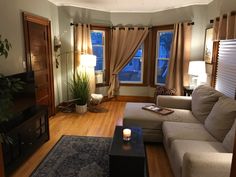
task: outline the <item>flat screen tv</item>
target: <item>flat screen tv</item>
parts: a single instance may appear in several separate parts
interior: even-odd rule
[[[16,75],[6,76],[9,78],[19,78],[22,82],[23,80],[23,86],[22,84],[23,89],[13,94],[13,104],[11,108],[12,117],[18,116],[23,113],[24,113],[33,107],[36,103],[35,88],[34,73],[32,72],[23,72],[25,73],[14,74]]]

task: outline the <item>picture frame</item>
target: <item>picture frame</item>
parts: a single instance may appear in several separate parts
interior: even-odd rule
[[[208,64],[212,64],[213,47],[213,28],[207,28],[205,34],[205,38],[204,53],[204,61]]]

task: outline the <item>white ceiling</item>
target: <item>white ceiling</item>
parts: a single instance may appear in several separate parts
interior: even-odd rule
[[[200,5],[209,4],[209,3],[214,0],[48,0],[51,2],[57,5],[58,6],[73,6],[90,9],[105,11],[110,12],[155,12],[170,9],[178,8],[193,5]]]

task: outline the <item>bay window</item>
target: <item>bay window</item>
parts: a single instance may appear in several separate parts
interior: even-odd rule
[[[119,79],[121,83],[139,84],[142,84],[143,82],[144,58],[144,45],[141,45],[135,55],[125,67],[120,71],[119,75]]]
[[[159,30],[161,31],[157,31],[156,46],[155,71],[155,85],[165,85],[167,75],[168,71],[168,67],[170,56],[171,48],[172,44],[173,32],[172,30]]]
[[[108,61],[109,53],[109,39],[110,35],[109,32],[109,28],[107,27],[92,26],[91,29],[91,38],[93,51],[93,55],[97,56],[96,57],[95,76],[97,86],[101,85],[102,87],[105,83],[106,86],[108,84],[109,76],[109,59]]]

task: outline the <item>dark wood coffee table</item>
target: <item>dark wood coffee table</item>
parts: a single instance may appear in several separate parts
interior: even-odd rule
[[[130,128],[132,132],[131,135],[131,140],[127,142],[123,141],[123,131],[124,127],[118,126],[116,126],[113,139],[110,150],[109,155],[109,163],[110,177],[142,177],[146,176],[145,173],[145,152],[142,135],[142,131],[141,128],[137,128],[133,127]]]

